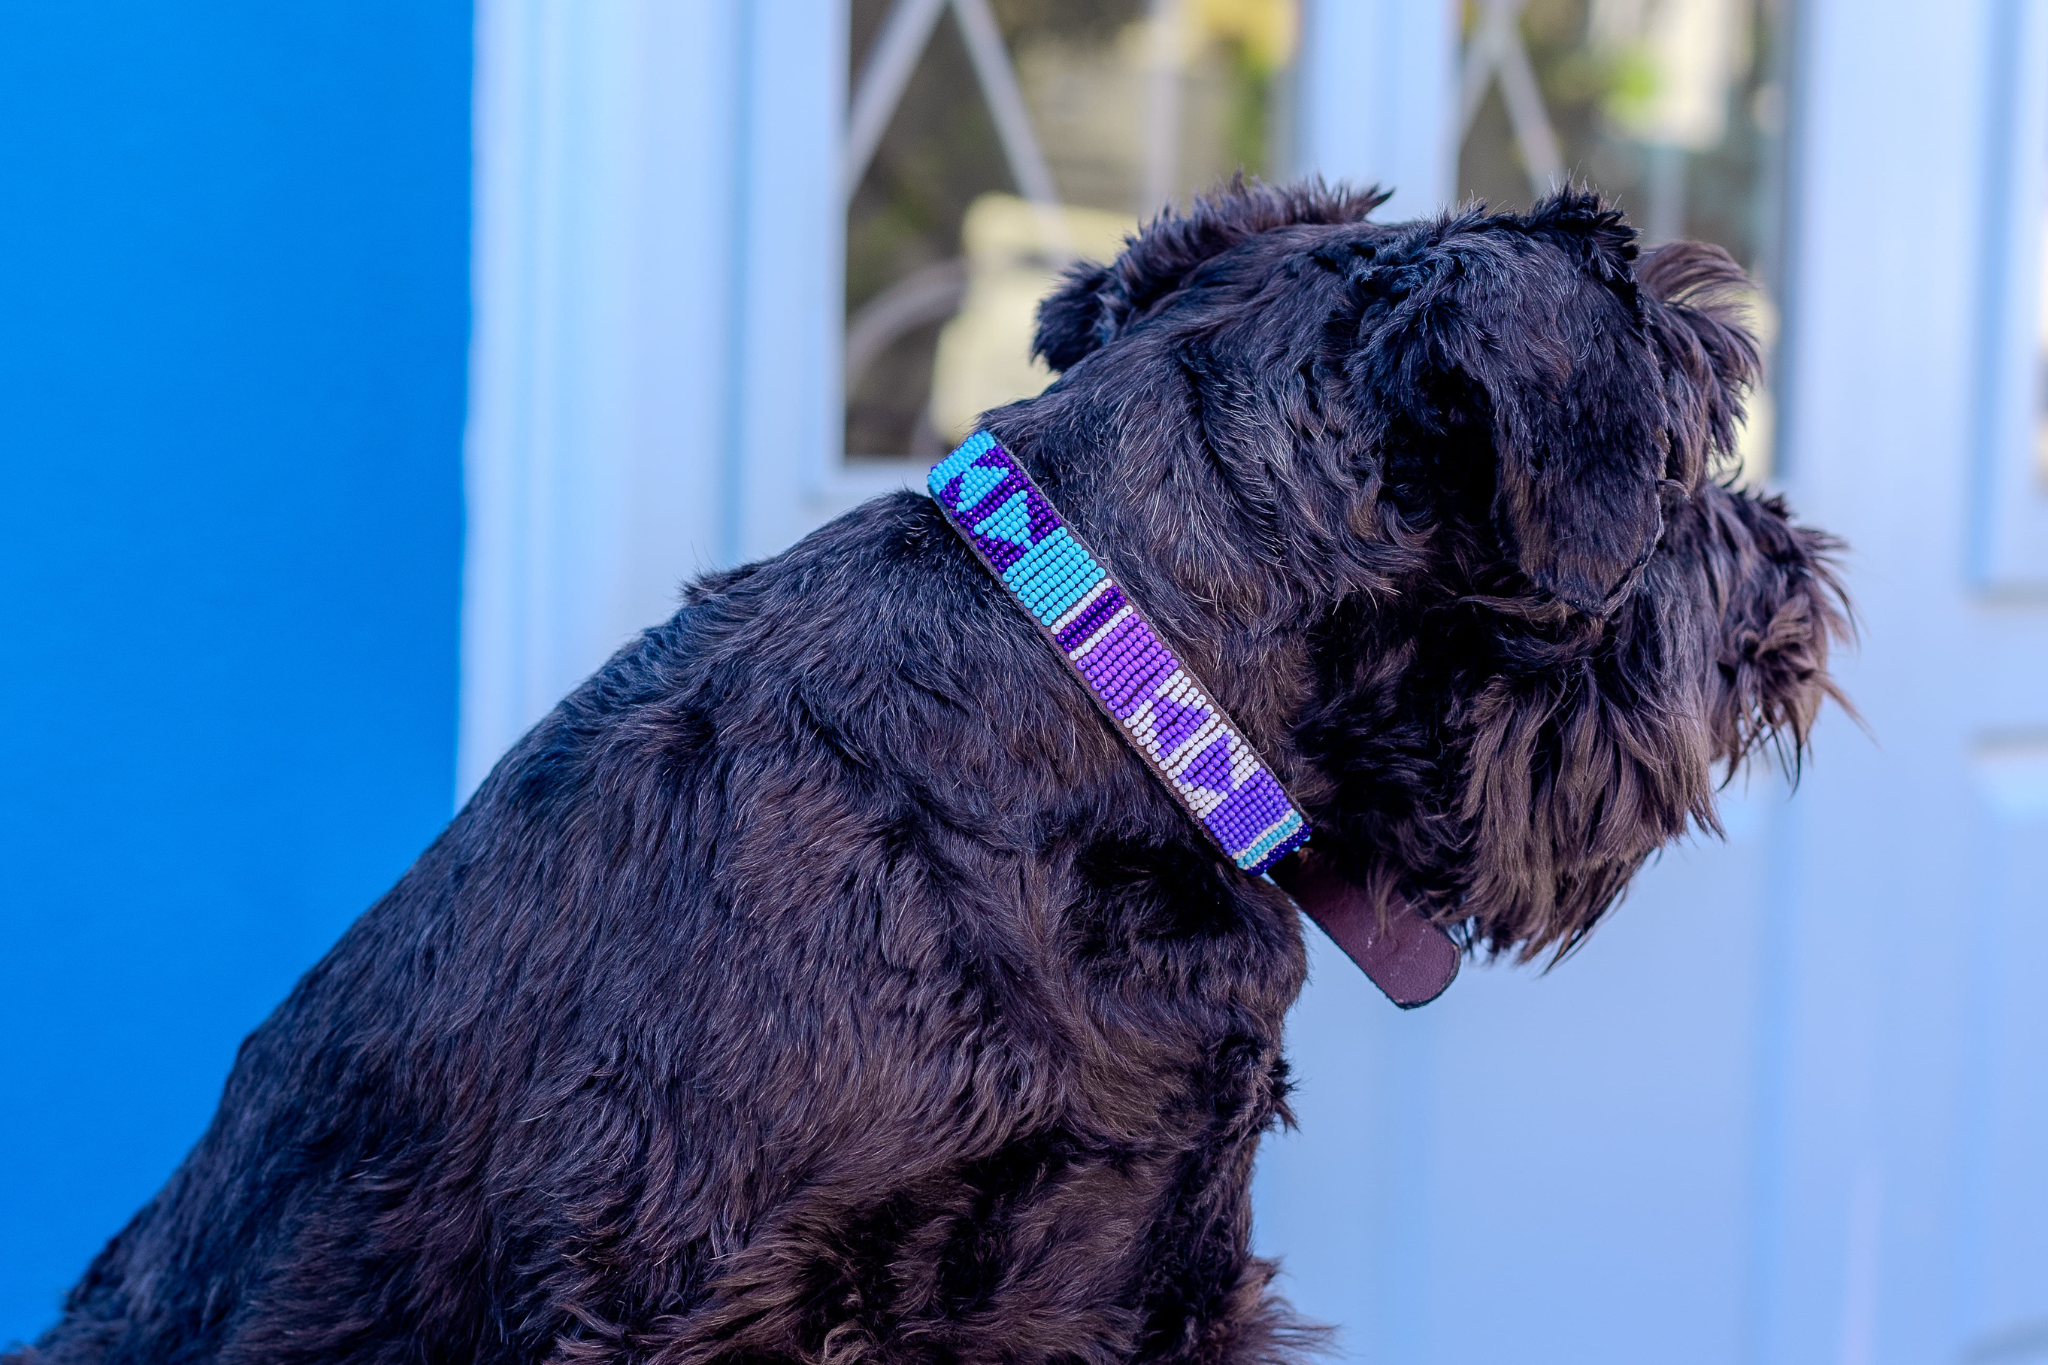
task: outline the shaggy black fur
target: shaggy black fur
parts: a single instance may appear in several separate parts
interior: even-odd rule
[[[523,740],[439,840],[244,1044],[213,1127],[162,1192],[96,1259],[56,1326],[19,1362],[330,1362],[1272,1362],[1300,1344],[1248,1245],[1248,1180],[1259,1134],[1285,1115],[1281,1023],[1305,973],[1300,925],[1284,895],[1225,866],[923,496],[876,500],[772,560],[697,583],[679,614],[622,652]],[[1825,694],[1828,640],[1843,624],[1824,537],[1709,476],[1757,363],[1754,342],[1724,308],[1741,275],[1717,249],[1676,244],[1640,259],[1617,213],[1570,193],[1524,214],[1371,225],[1372,194],[1238,187],[1146,230],[1112,266],[1079,268],[1043,309],[1039,348],[1064,378],[988,419],[1313,812],[1317,847],[1387,906],[1414,905],[1478,947],[1527,955],[1577,942],[1654,848],[1713,818],[1714,772],[1773,736],[1796,753]]]

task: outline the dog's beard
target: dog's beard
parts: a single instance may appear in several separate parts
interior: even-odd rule
[[[1795,767],[1823,700],[1839,695],[1825,671],[1830,644],[1847,633],[1847,609],[1828,559],[1833,540],[1789,523],[1782,503],[1708,483],[1671,508],[1668,534],[1627,599],[1604,621],[1542,603],[1539,611],[1468,595],[1418,632],[1463,666],[1432,667],[1425,647],[1351,671],[1348,697],[1336,698],[1303,733],[1332,763],[1340,788],[1316,846],[1388,921],[1416,910],[1476,949],[1528,958],[1569,952],[1598,923],[1653,851],[1695,829],[1718,834],[1715,795],[1735,766],[1762,749]],[[1378,634],[1359,631],[1362,649]]]
[[[1843,547],[1833,536],[1791,523],[1782,499],[1716,489],[1698,504],[1696,516],[1708,523],[1713,537],[1705,561],[1717,600],[1724,603],[1710,697],[1710,722],[1718,760],[1729,772],[1758,751],[1769,751],[1791,775],[1796,775],[1820,709],[1830,699],[1854,718],[1855,709],[1827,674],[1831,645],[1854,637],[1853,618],[1833,561]]]

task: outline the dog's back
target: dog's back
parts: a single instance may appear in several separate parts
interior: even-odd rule
[[[932,1350],[961,1355],[1082,1356],[1201,1320],[1263,1327],[1263,1268],[1246,1258],[1241,1183],[1198,1178],[1215,1164],[1242,1166],[1279,1100],[1278,1027],[1303,972],[1298,932],[1285,901],[1224,882],[1163,795],[1147,785],[925,499],[904,496],[864,508],[774,562],[703,586],[673,620],[626,649],[524,740],[446,833],[244,1045],[213,1127],[157,1199],[104,1251],[30,1361],[814,1358],[921,1325]],[[1128,856],[1101,866],[1102,833],[1122,827]]]

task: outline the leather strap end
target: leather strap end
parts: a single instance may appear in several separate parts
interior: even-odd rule
[[[1442,928],[1403,905],[1384,923],[1366,893],[1334,873],[1326,861],[1304,852],[1289,856],[1269,874],[1395,1005],[1403,1009],[1415,1009],[1441,996],[1458,974],[1461,954],[1456,944]]]

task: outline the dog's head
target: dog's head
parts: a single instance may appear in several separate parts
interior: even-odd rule
[[[1311,185],[1287,190],[1240,186],[1148,227],[1111,265],[1078,265],[1041,309],[1037,351],[1064,376],[1044,397],[994,415],[1112,545],[1157,570],[1157,592],[1211,604],[1242,657],[1218,661],[1286,676],[1210,682],[1293,746],[1293,785],[1316,821],[1316,849],[1384,908],[1410,905],[1480,946],[1529,954],[1576,944],[1651,852],[1697,824],[1713,829],[1718,782],[1761,745],[1796,764],[1829,684],[1827,648],[1847,627],[1826,535],[1790,523],[1782,501],[1734,488],[1724,476],[1759,352],[1736,312],[1745,279],[1719,248],[1679,242],[1642,255],[1619,213],[1584,193],[1560,193],[1524,215],[1470,213],[1393,226],[1366,221],[1378,198]]]

